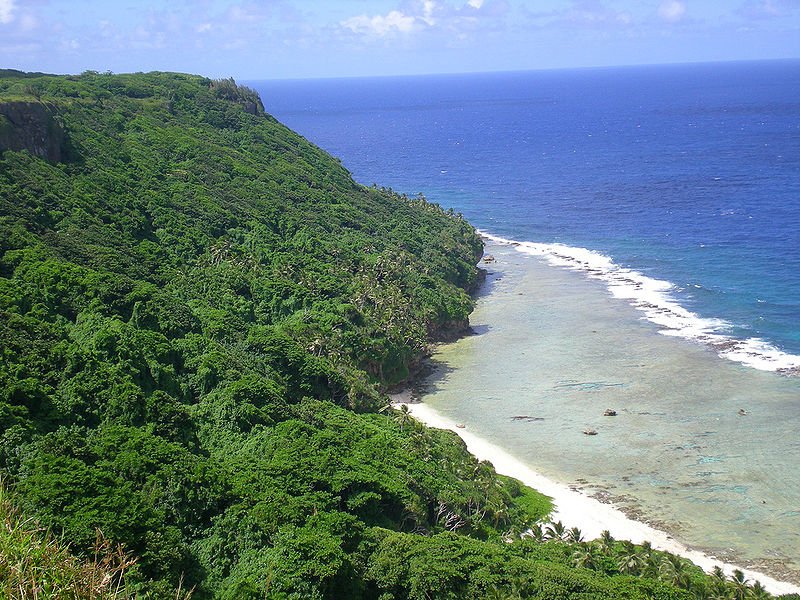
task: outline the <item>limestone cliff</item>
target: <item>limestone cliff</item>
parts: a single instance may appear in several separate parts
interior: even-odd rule
[[[66,136],[63,128],[56,117],[54,108],[47,104],[35,101],[21,101],[0,102],[0,152],[7,150],[26,150],[34,155],[45,159],[53,163],[63,161]]]

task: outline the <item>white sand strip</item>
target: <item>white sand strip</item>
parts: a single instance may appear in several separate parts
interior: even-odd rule
[[[555,509],[551,516],[552,521],[562,521],[566,527],[578,527],[586,539],[593,539],[599,536],[603,530],[607,530],[617,539],[639,543],[649,540],[654,548],[685,557],[708,572],[718,564],[728,575],[738,568],[751,580],[758,580],[772,594],[800,593],[800,586],[776,580],[764,574],[719,561],[698,551],[689,549],[666,533],[629,518],[620,510],[548,479],[532,470],[504,450],[471,433],[445,418],[425,404],[408,404],[409,412],[419,421],[431,427],[451,430],[457,433],[465,442],[469,451],[479,459],[490,461],[498,473],[513,477],[544,494],[553,498]],[[405,394],[398,394],[392,397],[397,404],[408,402],[409,397]]]

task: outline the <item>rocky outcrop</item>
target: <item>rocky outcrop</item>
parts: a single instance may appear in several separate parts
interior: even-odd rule
[[[241,102],[241,103],[244,108],[245,112],[254,115],[259,115],[264,114],[264,109],[263,105],[260,101],[256,102],[251,100],[245,100]]]
[[[35,156],[43,158],[52,163],[60,162],[64,159],[66,136],[63,128],[55,116],[56,112],[53,107],[45,103],[34,101],[8,101],[0,103],[0,152],[7,150],[19,151],[26,150]]]
[[[468,318],[463,320],[453,320],[438,324],[429,324],[428,331],[428,340],[434,343],[447,343],[455,341],[463,336],[468,335],[471,331]]]
[[[255,90],[246,86],[237,84],[233,78],[225,79],[213,80],[210,85],[216,96],[239,104],[243,107],[245,112],[254,115],[263,115],[265,111],[263,104],[259,95]]]

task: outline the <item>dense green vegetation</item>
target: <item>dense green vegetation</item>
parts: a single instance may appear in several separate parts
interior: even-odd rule
[[[481,241],[465,220],[424,200],[357,185],[339,163],[268,116],[255,92],[229,81],[166,73],[61,77],[3,71],[0,75],[0,157],[0,468],[14,501],[0,503],[16,536],[0,549],[6,558],[24,546],[52,548],[51,537],[39,531],[36,543],[17,523],[40,523],[86,560],[103,539],[112,575],[124,583],[113,593],[175,599],[189,589],[193,598],[664,598],[718,597],[711,593],[737,593],[732,584],[703,576],[699,570],[659,553],[607,540],[605,546],[581,543],[579,532],[551,531],[519,540],[519,535],[549,513],[549,501],[470,456],[455,434],[423,428],[402,411],[386,410],[385,390],[407,378],[424,355],[430,339],[463,328],[473,304],[467,293],[477,284]],[[51,552],[69,571],[88,568],[60,546]]]
[[[98,530],[91,560],[78,560],[52,533],[39,529],[34,522],[21,516],[4,487],[0,483],[0,598],[90,598],[102,600],[125,597],[124,572],[136,562],[119,546],[113,547]]]

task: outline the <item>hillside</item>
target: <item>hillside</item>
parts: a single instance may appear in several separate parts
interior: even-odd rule
[[[547,500],[471,457],[454,434],[422,428],[401,411],[386,410],[385,390],[412,374],[431,340],[466,327],[482,244],[470,224],[428,201],[356,184],[338,161],[274,121],[253,91],[229,81],[166,73],[119,75],[91,73],[65,77],[2,71],[0,79],[0,472],[16,511],[50,529],[79,556],[90,557],[99,529],[109,544],[120,544],[135,563],[126,570],[122,596],[176,597],[176,589],[192,590],[192,598],[472,598],[476,597],[691,598],[658,570],[626,570],[618,557],[635,548],[611,542],[581,569],[574,553],[596,547],[528,539],[506,544],[550,511]],[[712,588],[712,582],[684,564],[681,587]]]

